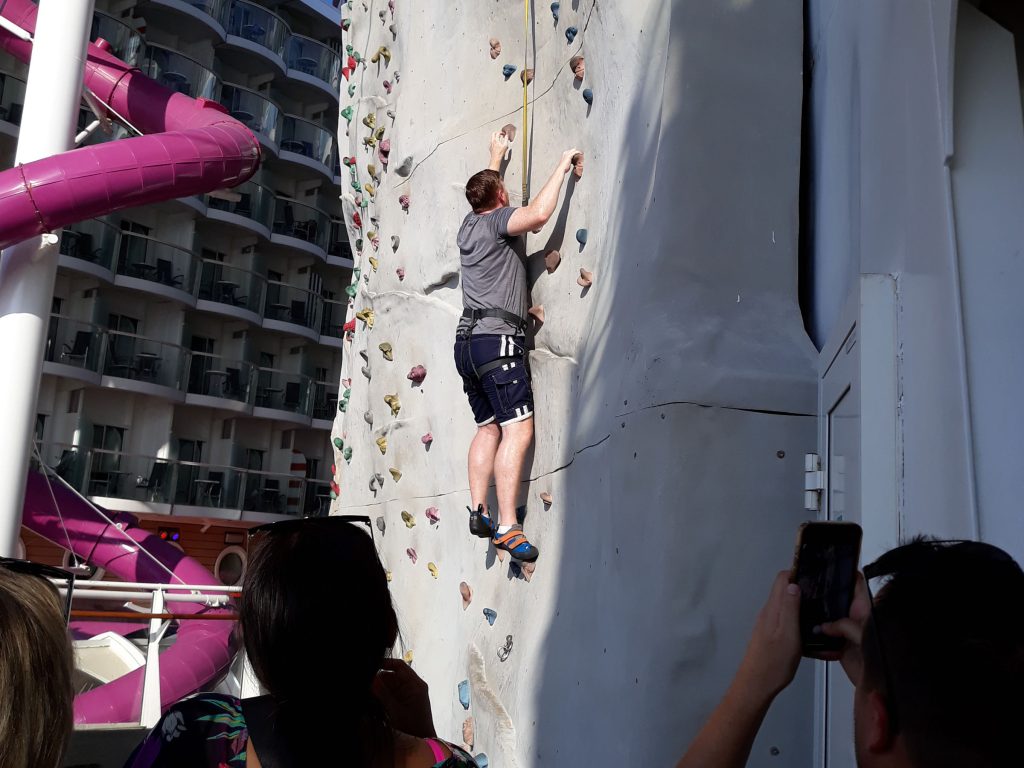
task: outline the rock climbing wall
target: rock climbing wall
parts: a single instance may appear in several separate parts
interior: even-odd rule
[[[335,431],[339,493],[333,512],[371,515],[400,615],[404,648],[429,684],[439,735],[460,742],[466,717],[474,718],[473,748],[495,766],[672,764],[729,682],[774,572],[787,565],[802,509],[803,454],[816,448],[814,349],[804,334],[797,299],[797,211],[801,99],[801,2],[726,0],[529,3],[529,23],[516,0],[353,0],[343,10],[349,48],[340,135],[351,183],[343,199],[356,261],[341,408]],[[533,330],[530,360],[536,397],[536,440],[522,488],[526,529],[543,554],[529,575],[467,532],[466,453],[475,429],[451,355],[461,304],[455,235],[466,211],[464,181],[486,165],[488,136],[509,122],[518,127],[505,180],[514,204],[521,202],[525,151],[528,189],[538,191],[562,151],[575,145],[586,153],[584,175],[568,181],[552,222],[528,241],[532,302],[546,311]],[[755,748],[752,765],[806,765],[811,751],[812,674],[808,668],[775,705]],[[523,131],[523,69],[532,69],[527,132]],[[574,56],[585,57],[581,80],[569,65]],[[544,263],[552,249],[562,258],[553,272]],[[590,288],[580,285],[581,269],[593,274]]]

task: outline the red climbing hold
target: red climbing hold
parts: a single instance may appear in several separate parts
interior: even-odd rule
[[[421,384],[427,375],[427,371],[425,367],[421,365],[415,365],[407,375],[407,379],[408,379],[416,384]]]
[[[330,483],[330,488],[336,495],[340,496],[340,488],[338,484],[333,479]]]
[[[357,228],[362,228],[362,222],[361,217],[358,211],[353,213],[352,219],[354,224]]]
[[[356,321],[354,317],[353,319],[347,322],[343,327],[343,332],[354,332],[356,325]]]
[[[410,204],[410,199],[408,195],[403,194],[399,198],[399,203],[403,211],[408,212]]]

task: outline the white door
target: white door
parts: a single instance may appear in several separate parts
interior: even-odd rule
[[[836,332],[823,349],[819,359],[819,453],[824,482],[818,519],[858,522],[864,530],[862,564],[895,545],[899,538],[897,453],[898,449],[896,279],[889,275],[862,275],[844,310]],[[826,768],[855,768],[852,709],[853,689],[839,665],[818,663],[817,678],[817,764]]]

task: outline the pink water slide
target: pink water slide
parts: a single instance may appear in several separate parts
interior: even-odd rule
[[[143,136],[78,149],[16,167],[0,174],[0,248],[79,221],[123,209],[235,186],[249,179],[257,170],[261,157],[259,141],[245,125],[229,116],[220,104],[171,92],[109,53],[109,45],[99,40],[89,45],[84,77],[85,86],[120,116],[141,132]],[[34,32],[38,7],[29,0],[5,0],[0,11],[5,18],[29,32]],[[0,47],[22,61],[30,61],[32,46],[0,27]]]

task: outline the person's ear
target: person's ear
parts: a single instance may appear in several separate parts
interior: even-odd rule
[[[895,738],[892,726],[892,719],[885,701],[885,697],[878,691],[872,691],[867,694],[866,709],[866,722],[865,745],[870,752],[878,754],[887,752],[892,749]]]

